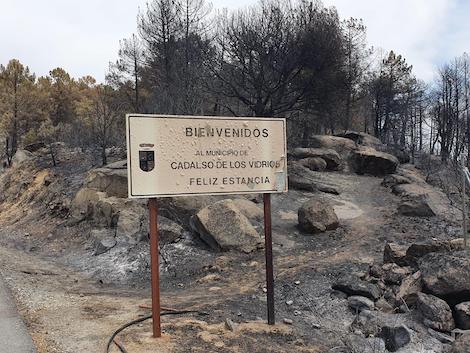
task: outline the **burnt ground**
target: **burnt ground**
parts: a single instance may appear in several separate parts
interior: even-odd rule
[[[341,195],[319,194],[333,203],[341,222],[339,229],[318,235],[303,234],[297,227],[297,208],[313,194],[293,190],[286,194],[272,196],[276,310],[277,326],[265,325],[266,307],[263,251],[250,254],[212,252],[188,232],[184,241],[162,247],[161,270],[162,306],[177,309],[190,309],[207,313],[162,317],[164,337],[158,340],[151,339],[151,324],[149,320],[128,329],[118,337],[129,353],[166,352],[353,352],[346,343],[355,314],[348,309],[347,301],[330,289],[332,282],[345,273],[364,273],[372,263],[381,263],[383,248],[387,241],[406,243],[417,240],[455,238],[459,231],[458,220],[445,220],[438,217],[426,219],[399,216],[396,211],[399,198],[381,185],[381,178],[331,172],[323,174],[325,181],[340,188]],[[0,270],[11,288],[40,353],[103,352],[111,332],[126,322],[149,314],[149,310],[138,306],[150,304],[150,293],[148,243],[143,242],[131,247],[117,247],[100,256],[93,256],[93,247],[85,225],[71,225],[59,215],[44,213],[40,207],[24,207],[23,215],[18,216],[20,206],[13,209],[0,209]],[[54,171],[62,176],[71,195],[84,177],[70,166]],[[415,346],[402,352],[417,352],[417,346],[424,352],[441,352],[439,348],[420,336],[419,326],[413,339]],[[229,318],[238,325],[233,332],[225,328],[224,321]],[[293,325],[284,325],[283,318],[292,319]]]

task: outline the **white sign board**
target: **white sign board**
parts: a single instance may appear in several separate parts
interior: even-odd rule
[[[129,198],[148,198],[155,197],[252,193],[275,193],[287,191],[286,121],[282,118],[212,117],[128,114],[126,118]]]

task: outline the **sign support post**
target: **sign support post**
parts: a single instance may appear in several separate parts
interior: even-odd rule
[[[153,337],[156,338],[161,337],[160,303],[159,269],[159,248],[158,221],[158,213],[157,198],[150,198],[148,202],[150,230],[150,242],[151,264],[151,276],[152,298],[152,308],[153,330]]]
[[[267,298],[268,325],[275,325],[275,313],[274,306],[275,308],[274,297],[274,285],[273,264],[272,241],[272,231],[271,208],[271,195],[272,194],[268,193],[263,194],[264,214],[265,247],[266,269]]]

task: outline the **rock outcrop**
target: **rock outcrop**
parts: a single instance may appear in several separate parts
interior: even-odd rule
[[[379,299],[381,295],[381,290],[375,284],[369,283],[355,276],[351,275],[349,276],[344,276],[340,278],[332,285],[332,289],[340,291],[347,294],[349,296],[360,296],[368,298],[375,301]]]
[[[350,160],[352,168],[356,173],[361,174],[368,174],[376,176],[382,176],[394,173],[399,165],[399,161],[393,156],[384,152],[380,152],[374,149],[370,148],[362,148],[352,152]]]

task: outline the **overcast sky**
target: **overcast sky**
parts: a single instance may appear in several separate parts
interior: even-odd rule
[[[116,59],[120,39],[127,37],[136,30],[136,18],[139,7],[143,7],[147,0],[0,0],[0,63],[6,64],[10,58],[17,58],[39,75],[44,75],[59,65],[76,77],[90,74],[102,81],[109,62]],[[355,17],[362,18],[368,29],[368,40],[371,45],[382,48],[387,51],[392,49],[406,57],[407,61],[413,65],[416,75],[425,80],[431,80],[436,67],[446,61],[465,52],[470,52],[470,1],[466,0],[324,0],[325,5],[337,7],[341,18]],[[254,4],[257,0],[212,0],[215,8],[227,7],[232,9]]]

